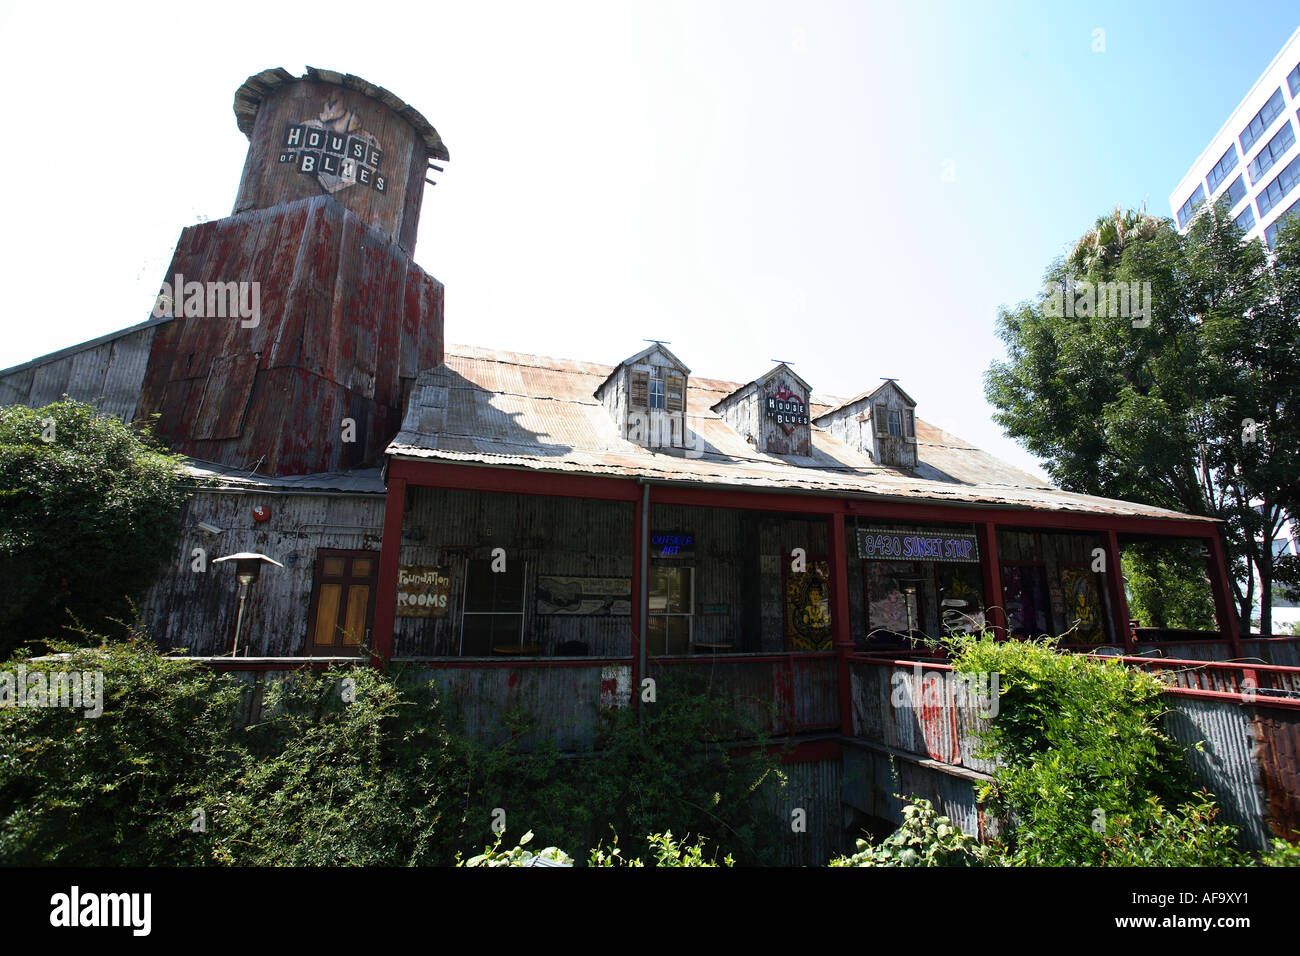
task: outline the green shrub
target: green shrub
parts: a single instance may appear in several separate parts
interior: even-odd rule
[[[651,834],[645,838],[653,864],[657,867],[734,867],[735,861],[729,853],[719,862],[716,858],[716,852],[710,857],[705,856],[704,847],[707,841],[701,837],[695,843],[679,842],[668,832]],[[588,860],[588,867],[645,867],[646,863],[640,858],[623,858],[616,833],[610,847],[599,845],[591,850]]]
[[[536,852],[523,849],[533,838],[533,832],[525,833],[514,848],[507,850],[500,850],[503,835],[499,835],[493,845],[485,849],[484,853],[464,861],[458,860],[456,866],[461,867],[520,867],[532,865],[534,860],[541,859],[552,861],[556,864],[571,866],[574,860],[556,847],[548,847]]]
[[[432,693],[400,690],[391,680],[366,665],[318,671],[298,671],[290,679],[269,688],[264,704],[265,720],[245,729],[248,758],[238,775],[210,793],[213,862],[243,865],[399,865],[453,862],[453,849],[467,844],[470,836],[465,806],[455,796],[462,777],[456,767],[457,745],[441,718]]]
[[[181,458],[167,454],[147,433],[110,416],[100,417],[92,406],[67,400],[36,409],[14,406],[0,408],[0,604],[0,658],[8,656],[20,643],[70,637],[65,631],[76,619],[92,630],[102,630],[110,620],[130,616],[130,599],[142,594],[174,550],[181,506],[186,495],[178,467]]]
[[[1300,866],[1300,843],[1293,844],[1281,839],[1273,839],[1270,850],[1263,854],[1260,861],[1263,866],[1293,867]]]
[[[988,632],[974,636],[956,636],[945,641],[957,672],[999,674],[1001,696],[998,712],[983,740],[982,756],[998,760],[993,782],[979,793],[1004,824],[1005,844],[999,848],[1017,865],[1097,865],[1141,859],[1149,866],[1168,859],[1172,865],[1230,865],[1241,860],[1231,845],[1235,828],[1213,822],[1217,813],[1208,794],[1194,795],[1191,773],[1182,749],[1162,731],[1163,685],[1156,677],[1113,660],[1098,660],[1055,651],[1056,640],[996,642]]]
[[[1108,821],[1103,862],[1111,866],[1178,867],[1244,865],[1250,859],[1236,848],[1237,828],[1216,822],[1219,810],[1211,794],[1202,789],[1171,813],[1156,797],[1149,797],[1141,812],[1126,813]]]
[[[137,637],[92,648],[58,645],[64,655],[37,660],[12,657],[1,669],[16,676],[62,672],[102,672],[103,715],[89,718],[83,709],[0,707],[0,861],[13,865],[142,865],[203,863],[208,857],[209,832],[195,831],[197,812],[207,806],[213,785],[231,779],[246,762],[236,727],[242,699],[241,687],[229,677],[188,661],[163,657],[149,641]]]
[[[948,817],[938,814],[930,801],[912,796],[903,807],[903,821],[899,828],[874,847],[869,841],[858,839],[856,853],[830,860],[829,867],[918,867],[985,866],[997,862],[997,857],[990,849],[956,827]]]
[[[164,656],[147,640],[139,635],[86,650],[66,644],[67,659],[11,660],[7,670],[100,669],[104,674],[105,713],[96,719],[61,709],[0,707],[0,861],[11,863],[103,864],[362,865],[451,864],[491,840],[495,811],[504,809],[511,832],[533,831],[554,846],[591,847],[609,827],[649,834],[697,833],[696,847],[679,848],[653,835],[637,851],[670,866],[669,852],[693,866],[704,840],[733,847],[751,863],[772,858],[776,832],[756,795],[764,781],[779,777],[777,757],[760,747],[741,752],[725,745],[744,729],[729,703],[682,683],[661,681],[658,704],[646,706],[641,721],[628,709],[605,712],[600,751],[563,758],[547,745],[524,750],[524,732],[496,747],[469,738],[432,686],[410,686],[366,666],[296,671],[286,679],[267,680],[261,719],[245,724],[248,684],[194,662]]]

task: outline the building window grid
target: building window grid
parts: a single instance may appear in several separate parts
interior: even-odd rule
[[[1285,220],[1300,213],[1300,199],[1285,210],[1265,231],[1264,236],[1266,244],[1270,250],[1274,249],[1278,230]]]
[[[1271,97],[1250,121],[1240,135],[1239,140],[1241,148],[1243,154],[1247,153],[1266,131],[1276,117],[1281,114],[1285,107],[1282,91],[1280,86]]]
[[[1248,233],[1254,226],[1256,222],[1252,205],[1247,204],[1241,213],[1235,219],[1236,225],[1244,232]]]
[[[1208,174],[1207,181],[1210,194],[1214,193],[1230,172],[1237,167],[1239,159],[1235,145],[1231,143],[1228,149]]]
[[[1270,171],[1276,163],[1296,142],[1295,134],[1289,118],[1284,125],[1250,162],[1248,169],[1252,186],[1258,184],[1261,177]]]
[[[1247,188],[1242,175],[1238,175],[1224,193],[1221,199],[1227,199],[1229,209],[1234,208],[1245,196],[1247,192]]]
[[[1287,81],[1290,93],[1293,99],[1300,95],[1300,64],[1298,64],[1287,77]]]
[[[1205,190],[1203,184],[1198,184],[1197,188],[1180,209],[1178,213],[1178,221],[1180,229],[1185,227],[1197,206],[1204,202],[1205,198]]]
[[[1293,189],[1300,178],[1300,159],[1296,159],[1286,166],[1258,195],[1256,200],[1261,221]]]

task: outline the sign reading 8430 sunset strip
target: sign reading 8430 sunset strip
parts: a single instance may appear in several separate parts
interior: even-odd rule
[[[941,531],[932,534],[914,531],[903,532],[886,529],[859,528],[857,533],[859,554],[862,559],[936,562],[947,563],[979,563],[978,543],[974,534],[961,532]]]

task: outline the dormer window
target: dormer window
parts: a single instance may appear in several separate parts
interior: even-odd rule
[[[656,344],[616,366],[595,393],[615,421],[621,437],[653,449],[686,448],[686,402],[688,369],[660,343]]]
[[[892,379],[887,379],[881,386],[846,402],[817,418],[817,424],[868,456],[878,464],[894,467],[915,468],[918,462],[914,402]]]
[[[763,376],[735,390],[712,407],[736,432],[762,452],[776,455],[805,457],[811,455],[810,404],[811,387],[784,362],[779,364]]]

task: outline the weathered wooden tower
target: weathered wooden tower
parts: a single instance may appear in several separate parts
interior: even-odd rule
[[[154,315],[172,315],[153,338],[137,416],[159,415],[159,433],[174,449],[194,458],[271,475],[320,473],[375,465],[398,428],[409,390],[418,371],[440,364],[443,357],[443,286],[412,261],[427,169],[449,156],[437,132],[422,115],[387,91],[352,75],[311,68],[300,79],[279,68],[252,76],[237,90],[234,106],[239,128],[251,139],[232,216],[184,229],[165,278]]]

